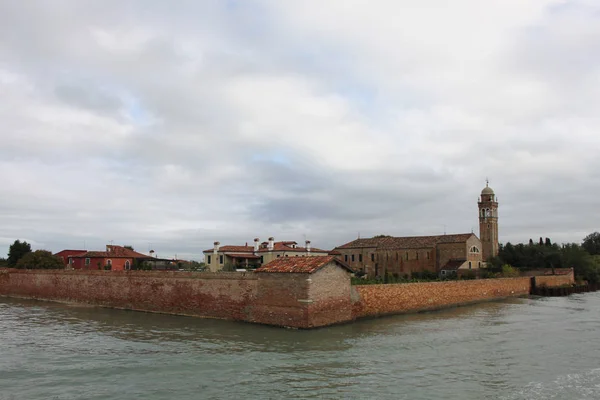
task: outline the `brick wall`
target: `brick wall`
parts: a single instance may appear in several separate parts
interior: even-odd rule
[[[343,269],[331,264],[311,274],[301,273],[201,273],[134,271],[0,270],[0,296],[19,297],[89,304],[118,308],[227,319],[299,328],[309,328],[334,324],[370,316],[421,311],[502,298],[530,294],[531,277],[441,282],[351,286],[348,274]],[[535,277],[537,285],[558,286],[573,282],[573,273],[565,275]]]
[[[0,273],[0,295],[81,303],[119,308],[240,320],[247,320],[250,312],[249,307],[254,299],[257,285],[257,277],[250,273],[201,273],[130,271],[77,271],[11,270]]]
[[[379,285],[359,285],[352,288],[356,291],[353,295],[353,314],[355,318],[438,309],[446,307],[514,296],[527,295],[530,291],[530,277],[518,278],[496,279],[418,283]]]
[[[565,285],[570,285],[575,282],[574,277],[572,269],[571,272],[567,274],[561,275],[551,275],[537,276],[533,279],[535,279],[535,285],[538,287],[546,286],[547,287],[557,287]]]
[[[307,327],[308,315],[308,287],[309,283],[307,280],[309,274],[287,273],[256,273],[259,280],[256,296],[252,309],[251,321],[265,324],[300,328]]]
[[[308,305],[308,327],[324,326],[349,321],[353,319],[352,313],[350,276],[345,270],[334,265],[330,264],[319,270],[310,276],[310,282],[308,290],[308,297],[311,301]]]

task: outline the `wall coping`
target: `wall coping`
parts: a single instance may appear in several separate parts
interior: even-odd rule
[[[233,279],[238,280],[257,280],[258,276],[253,272],[248,271],[244,272],[195,272],[173,271],[152,271],[132,270],[128,271],[96,270],[76,270],[54,269],[26,269],[0,268],[0,273],[4,274],[8,273],[13,274],[42,274],[65,275],[76,275],[80,276],[84,275],[93,276],[101,275],[102,276],[125,277],[181,279],[218,279],[229,280]]]
[[[392,287],[408,285],[435,284],[433,285],[445,285],[450,283],[467,284],[471,282],[494,281],[526,280],[529,281],[531,277],[525,276],[523,277],[499,278],[460,280],[434,281],[426,282],[428,281],[418,282],[407,282],[388,284],[374,284],[354,285],[351,286],[355,287]]]

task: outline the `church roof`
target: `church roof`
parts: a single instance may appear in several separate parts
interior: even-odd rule
[[[463,234],[454,234],[427,236],[398,237],[384,236],[370,238],[358,239],[338,247],[335,249],[365,248],[392,249],[409,249],[428,248],[443,243],[459,243],[466,242],[474,233],[465,233]]]

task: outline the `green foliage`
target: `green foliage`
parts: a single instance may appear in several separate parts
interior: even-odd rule
[[[27,253],[22,257],[19,260],[16,265],[16,268],[23,269],[64,269],[64,264],[61,258],[54,256],[51,252],[44,250],[36,250],[36,251]]]
[[[590,255],[600,255],[600,232],[595,232],[586,236],[583,241],[582,246]]]
[[[502,270],[501,275],[506,278],[513,277],[519,277],[521,272],[517,269],[508,264],[506,264],[502,266]]]
[[[123,248],[128,249],[132,251],[134,251],[134,250],[133,246],[129,245],[125,245],[127,246],[123,246]]]
[[[4,258],[0,258],[0,268],[4,268],[9,266],[8,261],[8,260]]]
[[[31,252],[31,245],[25,241],[21,242],[20,240],[16,240],[9,248],[8,257],[7,262],[10,267],[15,267],[20,259],[27,254]]]
[[[382,234],[377,235],[373,236],[373,238],[384,238],[391,237],[393,236]]]
[[[544,241],[541,237],[537,244],[530,240],[528,245],[520,243],[513,246],[510,242],[500,246],[498,256],[490,259],[488,271],[490,275],[495,274],[500,274],[504,275],[503,266],[507,264],[522,271],[545,268],[551,269],[558,268],[574,268],[576,277],[591,282],[600,282],[600,275],[599,264],[592,256],[589,250],[595,251],[595,243],[596,239],[600,240],[600,234],[595,235],[595,233],[587,236],[582,246],[574,243],[558,245],[548,238]]]

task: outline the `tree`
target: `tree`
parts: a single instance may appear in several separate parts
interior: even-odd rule
[[[53,255],[51,252],[44,250],[38,250],[25,254],[17,263],[16,268],[23,269],[62,269],[65,267],[63,262],[61,258]]]
[[[583,241],[582,246],[589,254],[594,255],[600,255],[600,234],[599,232],[595,232],[586,236]]]
[[[122,246],[126,249],[130,249],[128,250],[134,251],[134,250],[133,246],[129,245],[125,245],[127,246]]]
[[[30,244],[25,241],[21,242],[20,240],[16,240],[9,248],[8,256],[7,260],[10,267],[15,267],[20,259],[27,254],[31,252],[31,248]]]
[[[551,240],[549,238],[545,238],[545,246],[551,247],[552,245]]]
[[[533,246],[534,244],[532,239],[530,237],[529,242],[529,246]]]

